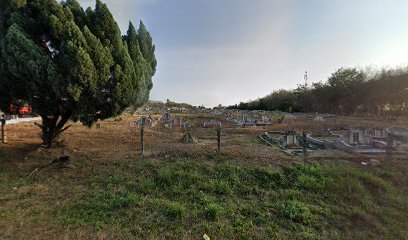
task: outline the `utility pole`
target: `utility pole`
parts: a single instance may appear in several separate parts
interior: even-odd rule
[[[308,82],[309,78],[308,75],[308,71],[305,71],[304,79],[305,83],[305,87],[308,87]]]

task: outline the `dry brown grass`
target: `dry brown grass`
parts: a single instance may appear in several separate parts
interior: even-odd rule
[[[140,127],[132,126],[132,122],[140,117],[138,116],[123,115],[122,121],[109,120],[101,122],[100,130],[94,127],[90,129],[77,123],[63,135],[63,148],[57,149],[46,154],[42,151],[36,151],[41,144],[40,135],[40,129],[31,123],[7,126],[8,144],[1,145],[1,163],[10,166],[23,166],[33,164],[46,163],[59,155],[70,154],[75,160],[76,155],[92,159],[105,159],[116,160],[137,158],[140,154]],[[266,147],[259,142],[258,136],[267,131],[284,131],[292,129],[300,132],[304,131],[311,132],[336,126],[350,127],[357,126],[371,127],[376,126],[383,126],[387,127],[396,126],[408,127],[408,123],[376,120],[332,119],[322,122],[317,122],[310,119],[286,119],[283,123],[262,127],[237,127],[227,123],[222,117],[214,116],[222,121],[223,125],[222,134],[222,152],[236,161],[270,165],[279,164],[283,161],[292,159],[273,148]],[[176,155],[181,156],[213,154],[217,149],[216,138],[216,129],[201,128],[203,122],[213,117],[207,115],[183,115],[195,125],[188,130],[198,140],[198,144],[185,144],[181,142],[182,137],[186,130],[178,128],[172,129],[165,128],[160,124],[145,130],[145,143],[146,155],[153,158]],[[328,157],[338,156],[343,158],[352,156],[334,151],[327,151],[322,155]],[[160,118],[157,114],[154,118]],[[28,161],[24,161],[27,157]]]
[[[92,230],[71,231],[60,227],[49,218],[51,211],[49,206],[59,207],[81,196],[87,188],[87,179],[102,169],[107,169],[111,167],[127,169],[141,159],[140,152],[140,128],[130,124],[139,117],[124,115],[119,122],[112,120],[102,121],[100,129],[93,128],[89,129],[77,123],[63,135],[63,147],[50,150],[41,149],[40,129],[31,123],[7,126],[8,143],[0,146],[0,163],[1,181],[6,183],[0,191],[0,235],[6,238],[25,239],[29,236],[39,236],[51,238],[81,239],[92,238],[109,238],[109,234],[105,236]],[[300,160],[300,158],[287,156],[276,148],[263,145],[258,139],[259,135],[267,131],[285,130],[292,129],[299,131],[313,131],[340,125],[345,127],[360,126],[370,127],[375,126],[399,126],[408,127],[408,123],[374,120],[357,121],[352,119],[330,120],[323,122],[317,122],[305,119],[295,119],[285,120],[283,124],[263,127],[234,127],[221,119],[223,123],[222,138],[222,161],[237,164],[267,166],[277,166],[291,162]],[[205,129],[200,126],[212,116],[193,116],[185,115],[185,117],[197,125],[189,130],[198,141],[198,144],[185,144],[181,142],[185,129],[164,129],[160,124],[152,128],[146,128],[145,134],[146,154],[145,159],[152,161],[164,161],[175,157],[196,159],[200,161],[209,161],[215,154],[217,147],[215,129]],[[312,153],[309,158],[319,161],[346,161],[359,163],[363,160],[371,159],[371,156],[356,156],[337,151],[324,150],[319,153]],[[72,163],[69,168],[63,170],[46,166],[50,161],[65,154],[71,155]],[[69,192],[61,191],[61,189],[67,189],[68,184]],[[31,217],[30,222],[25,221],[26,217]],[[39,170],[33,173],[35,169]]]

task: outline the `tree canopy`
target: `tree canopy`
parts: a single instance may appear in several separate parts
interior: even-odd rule
[[[314,112],[338,114],[357,114],[406,115],[408,114],[408,69],[385,70],[375,73],[362,71],[355,68],[341,68],[331,74],[326,82],[318,82],[311,85],[299,85],[295,90],[280,90],[272,92],[271,94],[262,98],[237,105],[228,107],[249,110],[272,110],[304,112]]]
[[[97,0],[94,9],[89,8],[84,10],[76,0],[70,0],[59,2],[55,0],[0,0],[0,76],[0,109],[8,110],[8,104],[28,103],[35,113],[39,114],[43,120],[42,128],[44,142],[50,147],[54,140],[64,129],[65,124],[70,120],[79,121],[90,127],[96,121],[119,115],[127,108],[140,106],[148,100],[157,63],[152,38],[142,21],[137,32],[130,21],[128,33],[122,37],[120,29],[107,5]]]

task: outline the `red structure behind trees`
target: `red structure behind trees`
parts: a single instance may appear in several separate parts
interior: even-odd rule
[[[32,110],[31,106],[25,105],[20,106],[16,106],[12,104],[10,104],[9,108],[9,112],[14,114],[18,114],[20,116],[30,114],[32,114]]]

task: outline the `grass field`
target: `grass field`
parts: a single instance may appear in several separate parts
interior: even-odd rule
[[[282,129],[289,126],[299,131],[318,128],[313,122],[294,121],[278,126],[259,128],[236,128],[225,124],[222,134],[222,154],[216,153],[216,135],[213,129],[192,128],[191,132],[198,140],[198,144],[183,144],[180,140],[183,134],[182,130],[163,129],[159,126],[146,130],[146,157],[139,156],[139,136],[138,129],[129,125],[133,117],[125,116],[122,122],[106,121],[101,124],[101,129],[87,129],[77,124],[65,134],[63,147],[50,150],[39,148],[38,129],[30,123],[8,127],[8,144],[0,146],[0,239],[201,239],[205,233],[213,239],[408,239],[408,161],[402,160],[384,161],[383,157],[375,157],[382,163],[377,166],[361,166],[361,161],[369,161],[373,156],[352,155],[334,151],[324,151],[311,154],[308,163],[302,162],[300,158],[287,156],[276,148],[266,147],[258,141],[258,135],[265,131]],[[47,164],[61,154],[70,154],[72,161],[68,168],[60,169]],[[194,122],[204,121],[205,117],[185,116]],[[365,122],[366,126],[379,125],[375,122]],[[343,125],[356,125],[352,122],[343,121]]]

